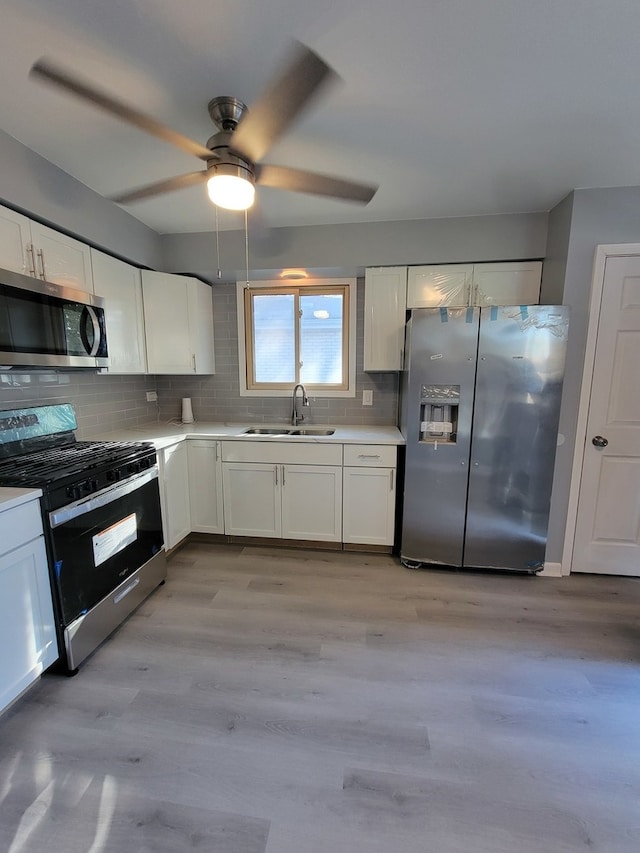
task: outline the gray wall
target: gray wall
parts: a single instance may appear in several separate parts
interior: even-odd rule
[[[596,246],[602,244],[640,242],[640,187],[617,188],[576,190],[551,213],[549,220],[549,247],[557,266],[556,275],[547,279],[545,291],[555,295],[559,293],[562,266],[565,270],[561,296],[563,302],[571,307],[570,329],[560,423],[560,431],[565,437],[565,443],[557,450],[547,560],[560,563],[564,541],[571,473],[575,443],[577,419],[588,324],[588,316],[593,264]]]
[[[263,423],[288,421],[291,415],[291,397],[240,397],[236,297],[236,284],[224,284],[213,287],[216,374],[210,377],[168,376],[156,377],[161,421],[180,417],[181,397],[191,397],[196,420],[214,420],[231,422],[248,421]],[[310,423],[393,425],[397,423],[397,407],[398,373],[365,374],[362,369],[364,330],[364,283],[360,279],[358,286],[356,350],[356,398],[311,398],[311,407],[304,411],[306,421]],[[362,393],[364,389],[373,389],[374,406],[362,407]]]
[[[80,238],[85,242],[141,265],[155,267],[160,261],[160,236],[119,208],[27,148],[0,130],[0,202]],[[155,388],[155,377],[118,377],[88,373],[47,373],[17,374],[12,372],[0,374],[0,409],[68,402],[74,404],[79,424],[79,437],[89,437],[106,430],[138,425],[156,417],[156,405],[146,403],[145,391]]]
[[[546,250],[547,213],[383,222],[268,229],[255,237],[250,232],[249,261],[252,278],[257,278],[255,271],[277,272],[286,267],[301,267],[315,271],[319,274],[363,275],[365,267],[415,264],[492,261],[543,258]],[[215,282],[217,265],[215,235],[208,233],[166,235],[162,237],[163,270],[197,274]],[[220,232],[222,281],[234,281],[246,278],[244,233],[236,231]]]
[[[155,268],[161,259],[161,243],[159,235],[126,212],[94,192],[5,133],[0,130],[0,203],[22,211],[33,218],[76,236],[90,244],[138,264]]]

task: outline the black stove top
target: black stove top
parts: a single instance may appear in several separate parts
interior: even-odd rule
[[[61,405],[0,412],[0,486],[38,488],[43,491],[43,506],[50,510],[90,496],[153,467],[157,458],[152,442],[106,441],[76,441],[74,431],[77,425],[72,407],[66,403]]]
[[[153,451],[153,445],[146,442],[74,442],[64,446],[58,446],[14,456],[0,461],[0,485],[6,485],[45,488],[57,482],[71,478],[83,479],[102,469],[114,466],[120,467],[128,461],[132,466],[131,473],[135,473],[135,462]]]

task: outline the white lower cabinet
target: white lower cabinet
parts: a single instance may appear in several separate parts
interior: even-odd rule
[[[220,534],[224,533],[223,488],[222,483],[221,443],[217,440],[197,439],[189,439],[187,443],[189,492],[191,527],[192,532]]]
[[[344,543],[390,546],[394,541],[395,503],[395,469],[344,467],[344,508],[343,539]]]
[[[281,504],[278,477],[279,465],[263,463],[223,462],[224,519],[225,533],[231,535],[278,538],[281,536]]]
[[[190,501],[187,442],[182,441],[158,451],[158,458],[162,514],[165,548],[168,550],[174,547],[191,532]]]
[[[342,517],[342,466],[316,466],[231,462],[223,463],[223,473],[225,512],[225,533],[232,535],[319,541],[341,541]]]
[[[0,659],[0,711],[6,707],[38,678],[40,674],[57,660],[58,656],[52,600],[38,499],[0,513],[0,643],[4,651]]]
[[[342,466],[332,466],[282,465],[281,470],[282,538],[319,541],[342,541]]]
[[[342,445],[277,442],[242,442],[222,441],[225,533],[231,535],[321,541],[342,541]]]
[[[344,445],[344,474],[343,497],[344,508],[343,529],[343,542],[350,544],[393,546],[395,527],[396,479],[397,451],[395,446],[365,445]]]

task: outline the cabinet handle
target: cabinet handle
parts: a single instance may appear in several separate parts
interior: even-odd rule
[[[285,485],[285,468],[283,464],[282,469],[282,487],[286,486]]]
[[[358,458],[365,459],[381,459],[380,455],[374,454],[360,454],[359,453]]]
[[[220,461],[220,442],[216,441],[215,444],[215,451],[216,455],[215,457],[216,461]]]
[[[393,468],[390,472],[390,491],[393,491],[394,487],[394,472]]]
[[[278,484],[278,466],[276,465],[274,466],[275,478],[275,485],[277,488]]]
[[[41,248],[37,253],[38,258],[40,259],[41,269],[40,277],[44,280],[46,280],[46,274],[44,256],[43,251]]]
[[[196,354],[194,353],[192,353],[192,360],[193,372],[196,373]]]
[[[35,249],[33,243],[29,243],[26,250],[27,254],[31,256],[31,265],[29,268],[29,272],[32,276],[37,277],[38,273],[37,274],[35,255]]]

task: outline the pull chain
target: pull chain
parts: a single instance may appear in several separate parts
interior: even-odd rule
[[[218,206],[214,204],[215,212],[215,219],[216,241],[217,270],[217,278],[220,280],[222,277],[220,259],[219,233],[218,214]]]
[[[248,214],[247,209],[244,210],[245,228],[245,254],[246,276],[246,284],[247,290],[249,287],[249,248],[248,225]]]

